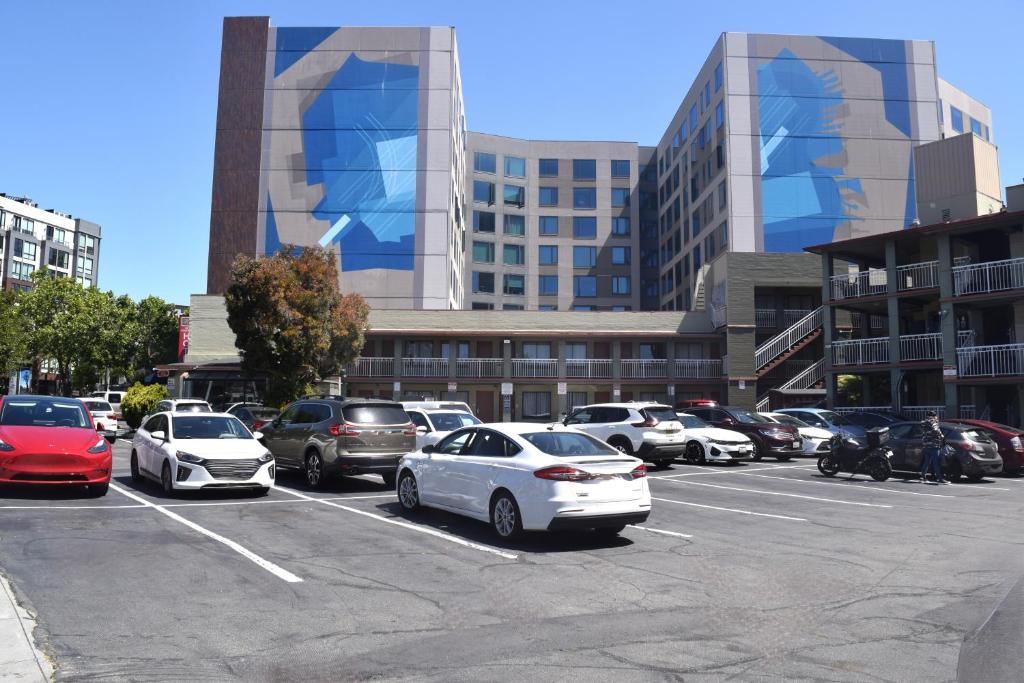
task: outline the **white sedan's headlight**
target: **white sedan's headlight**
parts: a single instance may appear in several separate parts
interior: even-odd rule
[[[178,460],[182,462],[201,465],[205,462],[205,459],[187,452],[181,451],[177,451],[175,455]]]
[[[258,461],[261,463],[265,463],[270,462],[274,460],[274,456],[268,451],[259,457]]]

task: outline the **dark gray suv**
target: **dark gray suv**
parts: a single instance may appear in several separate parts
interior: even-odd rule
[[[277,418],[261,427],[264,445],[274,454],[278,468],[295,468],[304,470],[308,486],[321,489],[331,477],[337,475],[380,474],[388,487],[394,487],[398,460],[404,455],[415,450],[416,430],[400,403],[385,400],[337,397],[302,398],[287,406]]]

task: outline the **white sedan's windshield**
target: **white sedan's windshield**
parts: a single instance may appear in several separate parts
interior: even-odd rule
[[[469,413],[461,412],[447,412],[445,413],[431,413],[430,418],[436,430],[441,431],[451,431],[463,427],[482,423],[479,419]]]
[[[772,416],[773,420],[781,424],[789,425],[800,428],[803,427],[807,427],[811,426],[794,416],[783,414],[780,414]]]
[[[85,404],[90,413],[96,413],[111,412],[112,409],[109,403],[104,401],[86,401]]]
[[[251,434],[239,420],[233,417],[198,415],[194,416],[171,416],[173,435],[175,439],[252,439]]]
[[[548,431],[521,435],[526,440],[543,453],[559,457],[582,455],[613,455],[619,453],[616,449],[597,439],[586,434],[581,433]]]
[[[704,428],[710,426],[703,420],[695,416],[687,414],[677,414],[677,419],[682,423],[683,427],[691,429]]]

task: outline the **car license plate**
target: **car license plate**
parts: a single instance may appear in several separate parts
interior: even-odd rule
[[[795,448],[800,448],[802,443],[800,440],[796,440],[792,442],[792,447]]]
[[[746,454],[748,450],[746,446],[740,446],[737,451],[741,454]]]

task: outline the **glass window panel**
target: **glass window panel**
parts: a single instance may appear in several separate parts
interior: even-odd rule
[[[503,187],[503,201],[506,206],[515,206],[520,208],[525,205],[525,188],[521,186],[505,184]]]
[[[557,206],[558,202],[558,187],[539,187],[538,194],[538,202],[540,206]]]
[[[491,173],[496,173],[496,155],[491,153],[479,152],[480,151],[474,153],[474,170],[478,172]]]
[[[574,276],[574,296],[579,297],[597,297],[597,278],[594,276]]]
[[[597,248],[588,246],[573,246],[573,268],[590,268],[596,266],[597,254]]]
[[[612,247],[612,265],[629,265],[631,262],[631,247]]]
[[[558,175],[559,164],[557,159],[538,159],[538,173],[540,177],[557,177]]]
[[[494,204],[495,198],[495,194],[494,183],[485,181],[473,180],[473,201],[489,204]]]
[[[963,113],[955,107],[950,106],[951,118],[951,123],[953,130],[959,133],[964,133],[964,128]]]
[[[616,217],[612,219],[612,235],[619,236],[627,236],[631,234],[630,217]]]
[[[474,293],[494,293],[494,273],[474,271],[472,275],[472,288]]]
[[[630,164],[629,160],[611,160],[611,177],[616,178],[626,178],[630,177]]]
[[[573,208],[578,209],[596,209],[596,188],[587,188],[575,187],[573,190]]]
[[[592,159],[573,159],[573,180],[596,180],[596,160]]]
[[[473,211],[473,228],[475,232],[490,233],[495,233],[495,215],[493,212]]]
[[[558,277],[555,275],[540,275],[538,278],[538,294],[543,296],[550,295],[558,295]]]
[[[522,236],[525,234],[525,216],[516,214],[505,214],[503,218],[503,230],[505,235]]]
[[[541,235],[558,235],[558,216],[538,216],[538,233]]]
[[[509,245],[507,244],[503,246],[503,263],[506,265],[524,265],[525,261],[525,247],[522,245]]]
[[[573,236],[576,238],[596,238],[597,221],[596,217],[590,216],[578,216],[573,218]]]
[[[538,250],[538,261],[540,265],[556,265],[558,262],[558,245],[539,245]]]
[[[526,161],[524,158],[511,156],[504,156],[504,175],[510,177],[525,177],[526,173]]]
[[[612,276],[612,293],[616,295],[627,295],[631,293],[631,278],[628,276]]]
[[[630,200],[630,188],[611,188],[611,203],[612,207],[621,208],[628,207]]]
[[[525,290],[525,276],[520,274],[509,274],[505,273],[503,277],[503,293],[507,295],[523,295]]]

